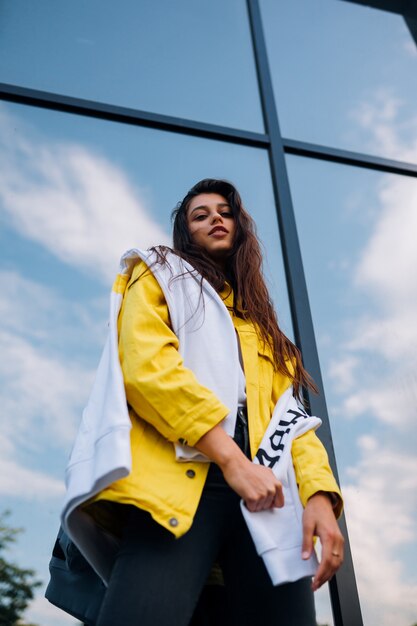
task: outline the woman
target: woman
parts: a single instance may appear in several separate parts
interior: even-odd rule
[[[174,212],[174,249],[156,248],[148,255],[126,255],[127,272],[115,286],[123,298],[118,323],[118,352],[132,428],[130,439],[132,465],[118,481],[114,472],[105,470],[77,501],[78,518],[67,529],[108,585],[97,625],[189,625],[201,593],[215,563],[220,564],[227,598],[225,624],[240,624],[315,625],[313,592],[332,576],[343,560],[343,540],[335,519],[342,509],[340,492],[329,467],[325,451],[312,429],[292,441],[291,453],[300,499],[304,506],[302,546],[297,549],[305,562],[312,558],[314,534],[321,538],[322,558],[314,578],[290,576],[290,582],[274,586],[249,534],[240,506],[240,500],[253,515],[285,507],[283,485],[270,468],[253,462],[278,400],[291,385],[299,398],[302,386],[315,387],[304,368],[298,351],[279,329],[261,271],[261,255],[252,220],[243,207],[238,191],[227,181],[207,179],[195,184]],[[101,529],[102,537],[114,547],[110,566],[101,565],[100,542],[92,549],[92,525]],[[95,438],[95,452],[99,447],[112,451],[101,443],[112,429]],[[92,430],[87,416],[81,432]],[[73,468],[85,452],[76,453]],[[84,539],[77,531],[84,524]],[[94,403],[108,407],[108,400]],[[69,471],[69,484],[76,482]]]

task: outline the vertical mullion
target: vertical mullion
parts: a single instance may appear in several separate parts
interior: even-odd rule
[[[266,133],[270,136],[269,158],[278,219],[281,237],[283,254],[295,339],[302,352],[304,365],[314,379],[321,393],[317,396],[310,393],[307,397],[312,413],[320,416],[323,421],[320,434],[328,452],[331,465],[337,477],[337,470],[324,391],[307,290],[286,165],[284,152],[273,91],[258,0],[247,0],[247,4]],[[340,526],[345,539],[345,558],[343,566],[330,583],[330,593],[335,626],[362,626],[362,619],[348,535],[344,516],[341,517]]]
[[[414,42],[417,46],[417,20],[416,18],[412,18],[405,15],[403,15],[404,20],[414,41]]]

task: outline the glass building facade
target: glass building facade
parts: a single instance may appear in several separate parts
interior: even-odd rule
[[[256,221],[265,252],[265,271],[282,328],[301,347],[305,364],[322,391],[309,399],[312,412],[324,418],[320,434],[344,491],[346,516],[341,521],[347,548],[346,562],[328,587],[316,595],[318,624],[341,626],[412,626],[417,620],[416,530],[417,502],[416,416],[417,392],[417,118],[416,114],[417,16],[409,2],[328,0],[168,0],[111,2],[107,0],[0,0],[0,281],[0,383],[1,429],[0,438],[0,494],[3,509],[11,509],[10,524],[26,528],[13,549],[13,559],[23,567],[33,567],[45,584],[62,499],[64,467],[106,333],[107,298],[121,253],[126,249],[170,242],[170,212],[194,182],[206,177],[227,178],[235,184]],[[28,619],[43,626],[71,624],[75,621],[47,603],[42,588],[28,611]]]

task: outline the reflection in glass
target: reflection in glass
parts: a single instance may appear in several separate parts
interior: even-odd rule
[[[24,0],[3,0],[0,5],[0,81],[87,99],[233,127],[263,132],[263,124],[245,2],[238,0],[212,0],[208,2],[189,0],[142,2],[131,0],[119,3],[108,0],[92,0],[74,3],[63,0],[46,0],[28,3]]]
[[[106,332],[108,294],[123,251],[132,246],[143,247],[170,241],[170,212],[193,184],[204,177],[223,177],[232,180],[241,192],[247,208],[256,220],[266,253],[266,270],[282,326],[291,336],[291,325],[267,153],[261,150],[79,117],[18,105],[0,107],[0,244],[2,252],[0,267],[1,292],[0,353],[0,402],[5,416],[0,439],[0,458],[2,473],[8,480],[0,480],[2,504],[12,509],[14,525],[27,527],[19,544],[23,566],[35,568],[46,583],[50,550],[57,527],[63,489],[62,478],[68,453],[88,392]],[[58,626],[65,617],[40,600],[31,620],[46,626]]]
[[[346,500],[347,520],[365,624],[387,626],[408,626],[414,622],[417,611],[417,579],[415,573],[417,550],[415,523],[417,512],[416,408],[417,394],[417,283],[415,279],[417,264],[415,237],[417,230],[417,181],[411,178],[377,173],[289,156],[288,163],[298,230],[330,416],[339,471]]]
[[[263,20],[272,76],[282,133],[286,137],[407,161],[415,161],[417,138],[415,103],[417,99],[417,85],[414,77],[417,72],[417,49],[403,18],[399,15],[347,2],[328,0],[280,2],[273,0],[261,0]]]

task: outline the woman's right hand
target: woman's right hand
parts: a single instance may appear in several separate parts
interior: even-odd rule
[[[210,430],[195,444],[196,448],[219,466],[227,483],[244,501],[249,511],[253,512],[284,506],[284,499],[282,485],[275,476],[271,469],[251,462],[243,453],[231,437],[227,435],[219,424]]]
[[[281,482],[276,478],[271,469],[260,465],[254,464],[242,454],[242,457],[237,455],[220,465],[225,479],[229,485],[243,500],[248,510],[252,512],[264,510],[276,507],[282,507],[284,504],[284,496]]]

